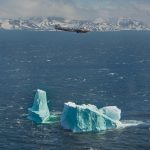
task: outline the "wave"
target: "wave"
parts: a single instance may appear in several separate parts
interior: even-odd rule
[[[146,123],[142,121],[132,120],[122,120],[120,126],[119,124],[119,128],[124,128],[128,127],[137,126],[143,124],[144,124]]]

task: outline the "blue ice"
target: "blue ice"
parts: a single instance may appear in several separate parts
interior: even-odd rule
[[[42,90],[38,89],[36,92],[34,99],[34,102],[32,107],[28,109],[28,114],[29,112],[28,117],[29,119],[37,123],[46,123],[50,116],[49,107],[48,109],[47,100],[46,92]]]
[[[63,112],[61,116],[61,124],[64,129],[68,129],[73,131],[74,132],[91,132],[89,131],[99,132],[104,130],[117,128],[117,127],[121,125],[120,119],[121,117],[121,110],[115,106],[110,106],[99,109],[96,106],[88,104],[89,105],[82,104],[84,105],[76,105],[75,103],[69,102],[64,104],[64,108]]]

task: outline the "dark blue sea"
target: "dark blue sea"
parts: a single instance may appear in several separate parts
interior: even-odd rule
[[[1,31],[0,32],[0,150],[150,150],[150,32],[137,32],[133,31],[119,32],[109,32],[80,34],[64,32],[43,32],[21,31]],[[130,126],[125,128],[108,131],[100,133],[73,133],[69,131],[63,130],[59,123],[47,125],[37,125],[27,119],[28,108],[32,106],[34,96],[36,89],[41,89],[47,91],[48,103],[51,111],[58,113],[62,113],[64,102],[71,101],[81,104],[94,104],[99,108],[104,106],[115,105],[119,107],[122,111],[122,120],[137,122],[137,126]],[[138,125],[138,121],[143,123]]]

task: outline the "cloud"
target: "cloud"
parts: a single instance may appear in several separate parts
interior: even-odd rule
[[[72,18],[76,18],[78,17],[77,13],[77,9],[75,6],[74,2],[69,0],[4,0],[6,1],[2,0],[0,2],[0,16],[5,17],[19,17],[24,16],[22,17],[37,16],[59,16],[66,17],[68,18],[72,16]]]
[[[53,16],[64,17],[74,19],[91,19],[99,17],[106,18],[113,18],[125,16],[137,19],[141,19],[145,21],[150,22],[149,20],[150,14],[150,0],[97,0],[0,0],[0,17],[20,17],[41,16]]]

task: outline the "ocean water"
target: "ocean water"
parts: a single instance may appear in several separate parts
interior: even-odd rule
[[[150,150],[150,32],[117,32],[95,33],[80,34],[64,32],[48,32],[14,31],[0,31],[0,149],[3,150]],[[27,108],[31,107],[36,89],[38,88],[47,91],[48,103],[51,111],[61,114],[64,102],[71,101],[81,104],[93,104],[99,107],[110,105],[115,105],[122,109],[122,120],[129,126],[125,128],[108,131],[100,133],[74,133],[62,129],[59,123],[48,125],[37,125],[27,119]],[[136,124],[138,126],[131,126]]]

